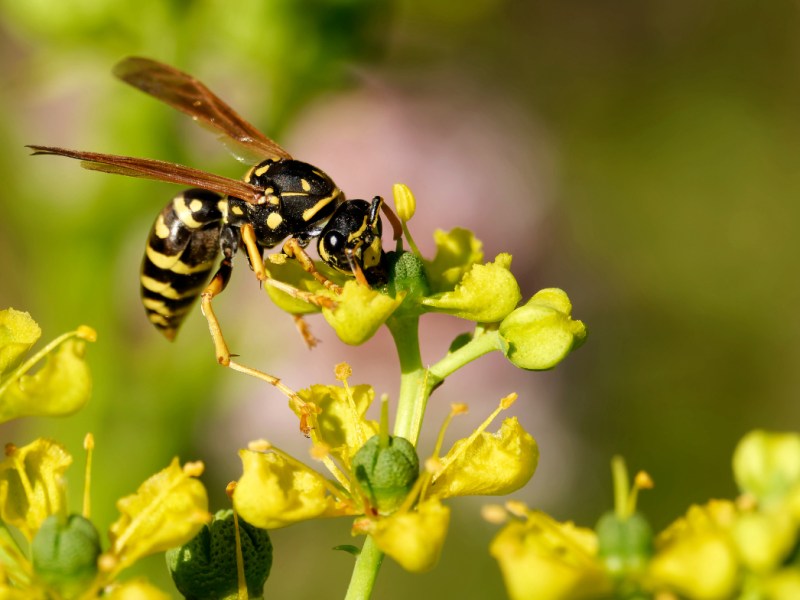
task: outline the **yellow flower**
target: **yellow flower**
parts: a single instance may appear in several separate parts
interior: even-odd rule
[[[91,328],[84,326],[56,338],[27,360],[23,360],[28,351],[41,335],[41,330],[28,313],[8,309],[0,311],[0,423],[24,416],[50,416],[71,414],[84,406],[89,398],[91,390],[91,380],[88,366],[84,360],[85,342],[96,340],[96,334]],[[35,373],[29,376],[29,371],[43,359],[45,364]]]
[[[72,458],[60,444],[46,439],[38,439],[22,448],[16,448],[10,445],[6,447],[7,458],[0,464],[0,518],[4,522],[18,528],[30,542],[47,517],[64,512],[65,494],[63,479],[66,469],[72,462]]]
[[[146,555],[167,550],[193,537],[211,517],[208,511],[208,500],[206,490],[197,478],[203,471],[202,463],[187,463],[182,469],[176,457],[168,467],[147,479],[138,489],[136,493],[120,499],[116,504],[122,516],[109,528],[112,547],[109,555],[113,557],[113,570],[118,571]]]
[[[595,533],[591,530],[577,527],[571,523],[560,523],[543,513],[525,509],[525,521],[511,520],[491,542],[490,553],[498,560],[509,596],[513,600],[584,600],[606,597],[612,590],[612,583],[598,557],[598,542]]]
[[[235,509],[244,520],[258,527],[269,528],[283,527],[307,519],[340,516],[361,516],[354,522],[353,533],[371,535],[378,548],[409,571],[426,571],[436,564],[445,540],[450,512],[441,500],[449,497],[472,494],[506,494],[524,485],[532,476],[538,461],[538,450],[535,442],[514,418],[507,419],[496,433],[487,433],[487,429],[500,412],[510,407],[517,395],[504,398],[494,412],[469,437],[455,443],[443,458],[438,457],[446,427],[452,417],[466,411],[462,406],[455,407],[442,430],[432,458],[426,461],[423,474],[417,478],[417,461],[410,443],[392,437],[364,416],[375,395],[370,386],[348,386],[349,369],[340,366],[337,372],[343,386],[316,385],[298,394],[304,403],[294,403],[292,407],[301,419],[306,421],[313,445],[311,455],[323,463],[333,477],[334,482],[265,441],[251,443],[250,449],[241,452],[244,472],[233,494]]]
[[[649,565],[648,571],[651,587],[656,590],[669,590],[697,600],[720,600],[730,597],[738,585],[738,564],[736,550],[730,536],[730,530],[736,518],[736,509],[731,501],[710,501],[704,506],[691,506],[685,517],[677,520],[656,538],[656,553]]]

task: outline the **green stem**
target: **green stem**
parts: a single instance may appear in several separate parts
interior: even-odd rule
[[[397,410],[395,417],[394,435],[405,438],[416,446],[422,424],[422,420],[429,395],[433,388],[427,370],[423,367],[420,353],[418,327],[419,323],[419,316],[415,315],[410,317],[392,318],[387,321],[387,325],[392,335],[396,345],[401,371],[401,379]]]
[[[365,541],[356,561],[347,592],[344,600],[368,600],[371,595],[377,575],[383,559],[383,554],[377,547],[372,538],[368,536]]]
[[[405,438],[416,446],[418,440],[427,403],[431,393],[446,377],[473,360],[489,352],[499,349],[499,337],[495,330],[477,330],[474,339],[448,355],[428,370],[423,366],[419,343],[419,315],[400,317],[390,318],[386,323],[394,339],[401,368],[401,379],[397,410],[395,417],[394,435]],[[368,536],[356,561],[345,600],[369,600],[384,555],[377,547],[372,538]]]
[[[500,340],[497,330],[482,330],[476,329],[476,333],[473,339],[458,349],[448,354],[430,368],[431,377],[435,380],[434,385],[470,362],[492,351],[500,349]]]

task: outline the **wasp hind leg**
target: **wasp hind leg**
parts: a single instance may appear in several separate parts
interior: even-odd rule
[[[221,234],[221,244],[224,257],[218,270],[201,294],[201,311],[207,321],[219,364],[260,379],[275,387],[291,400],[296,406],[304,406],[305,402],[290,388],[281,382],[279,378],[249,367],[240,364],[234,361],[224,338],[220,324],[214,312],[212,305],[213,298],[223,291],[229,282],[232,270],[232,258],[236,251],[237,247],[235,231],[230,227],[224,227]]]

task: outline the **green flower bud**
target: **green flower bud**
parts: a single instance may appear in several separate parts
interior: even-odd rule
[[[772,504],[778,502],[794,487],[800,484],[800,435],[793,433],[771,433],[760,430],[756,430],[747,434],[738,444],[733,457],[733,467],[735,479],[742,492],[753,494],[761,503]]]
[[[521,368],[531,370],[541,370],[550,369],[566,357],[568,353],[582,344],[586,337],[586,326],[580,321],[571,319],[571,304],[565,292],[555,288],[543,289],[536,294],[524,305],[511,312],[500,324],[499,331],[502,351],[511,362]]]
[[[229,509],[217,512],[211,522],[203,527],[196,537],[183,546],[168,550],[166,554],[167,565],[176,586],[181,594],[187,599],[206,600],[236,599],[238,587],[235,541],[234,516],[233,511]],[[272,563],[272,545],[267,531],[256,527],[238,518],[245,577],[249,598],[262,598],[264,584],[269,575]]]
[[[381,513],[390,513],[400,506],[413,486],[419,475],[419,461],[414,446],[405,438],[389,436],[385,447],[381,447],[381,435],[374,435],[356,453],[352,460],[352,469],[361,486]]]
[[[614,512],[608,512],[601,517],[596,526],[599,545],[598,555],[604,562],[609,573],[613,576],[619,576],[642,571],[646,565],[653,552],[653,532],[647,520],[637,512],[626,518],[621,518]]]
[[[431,293],[430,288],[423,261],[417,256],[410,252],[389,252],[386,257],[389,280],[388,292],[392,297],[397,296],[398,292],[406,292],[406,299],[416,300]]]
[[[99,535],[93,524],[82,516],[75,514],[64,518],[57,515],[53,515],[45,519],[31,543],[31,554],[35,574],[50,587],[56,590],[65,598],[75,597],[85,590],[97,574],[97,561],[101,551]]]

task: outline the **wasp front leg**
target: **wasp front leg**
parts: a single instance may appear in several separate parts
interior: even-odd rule
[[[264,283],[284,292],[293,297],[321,308],[332,308],[335,303],[329,298],[301,290],[291,285],[271,277],[265,268],[260,246],[257,244],[256,237],[252,224],[248,223],[241,226],[241,237],[247,251],[249,259],[257,278]]]
[[[288,256],[297,260],[304,270],[311,275],[326,288],[338,294],[342,293],[342,288],[319,272],[316,268],[313,261],[297,238],[293,237],[285,242],[283,246],[283,252]]]

